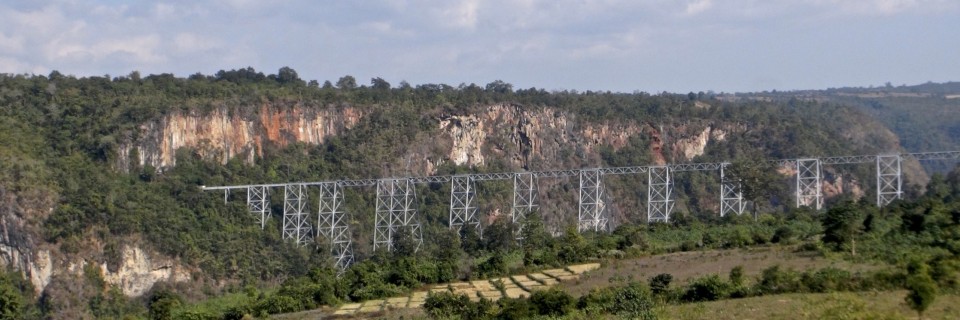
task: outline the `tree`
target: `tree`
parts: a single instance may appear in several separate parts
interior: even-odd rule
[[[486,91],[491,92],[502,94],[509,93],[513,93],[513,88],[512,84],[507,83],[501,80],[496,80],[486,85]]]
[[[6,281],[0,281],[0,318],[5,319],[21,319],[23,316],[23,310],[25,303],[24,299],[20,291],[10,283]]]
[[[843,201],[826,212],[822,217],[821,222],[824,228],[824,235],[822,239],[824,243],[833,245],[835,249],[839,249],[845,245],[850,243],[851,254],[856,256],[856,239],[863,231],[863,222],[864,218],[862,212],[850,201]]]
[[[297,73],[294,69],[285,66],[279,69],[277,77],[277,82],[281,84],[303,84],[304,81],[300,79]]]
[[[938,293],[938,289],[936,283],[929,274],[929,268],[924,262],[913,262],[908,268],[908,274],[910,274],[906,281],[906,288],[908,292],[905,300],[909,307],[917,312],[919,318],[922,318],[924,312],[934,301]]]
[[[385,80],[379,77],[376,77],[371,79],[371,85],[373,89],[380,90],[388,90],[391,88],[391,84]]]
[[[342,77],[337,81],[336,85],[339,89],[344,90],[352,90],[356,88],[357,84],[356,80],[353,76],[347,75]]]
[[[740,190],[744,198],[753,203],[752,209],[752,213],[755,219],[756,219],[762,203],[769,202],[771,198],[781,193],[783,185],[774,165],[770,162],[764,161],[762,156],[757,155],[742,158],[735,161],[729,165],[724,169],[726,174],[730,175],[734,179],[740,181]]]
[[[173,309],[181,304],[181,298],[173,292],[167,289],[160,289],[151,296],[148,306],[149,310],[150,318],[156,320],[165,320],[173,318]]]

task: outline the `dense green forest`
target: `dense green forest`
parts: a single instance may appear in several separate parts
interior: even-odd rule
[[[852,106],[868,114],[882,123],[896,133],[903,148],[913,152],[960,149],[960,140],[956,139],[960,134],[960,82],[949,82],[945,83],[928,83],[909,86],[905,85],[895,86],[889,83],[885,86],[865,88],[837,88],[822,90],[751,93],[736,95],[745,98],[758,98],[784,100],[797,99],[809,99]],[[953,168],[949,163],[930,162],[923,165],[930,171],[945,173]]]
[[[437,117],[444,114],[468,114],[492,103],[508,103],[522,109],[550,108],[577,116],[582,121],[632,121],[676,128],[697,120],[738,123],[748,129],[708,148],[696,161],[850,154],[876,154],[898,146],[879,132],[885,129],[858,107],[836,102],[795,99],[780,101],[747,100],[729,101],[707,94],[582,92],[516,88],[500,80],[485,85],[393,84],[377,77],[364,86],[348,75],[334,82],[304,81],[289,67],[269,75],[247,68],[181,78],[169,74],[79,78],[54,72],[47,75],[0,75],[0,182],[6,218],[17,217],[25,222],[10,230],[24,247],[52,246],[66,259],[90,259],[117,268],[124,245],[136,244],[174,258],[196,270],[191,284],[160,284],[141,300],[127,298],[104,281],[97,268],[86,268],[81,278],[55,277],[38,299],[12,272],[3,280],[25,318],[43,317],[59,313],[118,319],[128,314],[161,318],[190,301],[231,292],[250,291],[250,302],[225,312],[235,315],[286,312],[325,304],[387,296],[429,283],[504,274],[518,268],[535,268],[605,258],[604,251],[619,250],[635,255],[705,247],[729,247],[772,242],[780,228],[792,228],[791,237],[812,242],[820,228],[812,213],[792,213],[756,222],[719,221],[698,196],[715,193],[710,184],[717,178],[693,173],[678,183],[678,203],[684,203],[673,226],[644,226],[635,214],[610,235],[567,232],[554,239],[542,228],[531,228],[523,245],[512,241],[513,227],[501,219],[487,226],[482,240],[475,236],[459,237],[446,229],[448,186],[437,184],[418,186],[418,207],[425,223],[425,247],[415,253],[375,254],[368,248],[373,226],[357,221],[371,221],[372,194],[348,190],[346,207],[357,216],[353,224],[360,262],[341,278],[331,278],[327,251],[317,246],[296,247],[280,238],[281,195],[272,198],[274,217],[262,231],[241,200],[223,204],[222,194],[202,193],[198,186],[285,181],[381,177],[384,163],[399,160],[408,147],[437,132]],[[264,146],[269,149],[253,165],[235,157],[224,164],[201,157],[196,150],[178,149],[176,166],[163,170],[135,163],[126,169],[116,167],[119,146],[142,135],[141,126],[175,112],[208,113],[221,107],[240,115],[254,115],[261,105],[288,106],[293,103],[317,109],[351,106],[367,112],[357,126],[318,145]],[[598,163],[578,162],[584,166],[646,165],[652,158],[646,138],[639,136],[620,149],[601,147]],[[493,159],[480,168],[440,164],[436,174],[520,170],[504,159]],[[505,183],[480,185],[479,197],[488,199],[487,207],[503,204],[511,189]],[[643,184],[634,179],[608,180],[608,186],[632,199]],[[768,211],[790,211],[786,195],[777,194]],[[869,182],[873,171],[857,167],[845,173]],[[926,238],[907,238],[905,245],[931,242]],[[846,138],[851,130],[865,131],[864,138]],[[861,256],[880,249],[864,244],[860,248]],[[544,194],[561,198],[562,186]]]

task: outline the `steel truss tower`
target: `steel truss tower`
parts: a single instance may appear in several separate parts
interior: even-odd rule
[[[602,174],[599,169],[589,169],[579,171],[579,205],[578,228],[578,232],[591,231],[608,231],[608,220],[606,216],[606,204],[604,196],[604,189],[602,181]]]
[[[648,186],[647,219],[648,223],[657,222],[669,222],[670,217],[674,204],[672,198],[672,184],[671,171],[669,166],[650,166],[648,172]]]
[[[284,211],[282,235],[283,239],[294,239],[298,245],[303,245],[307,244],[311,233],[311,227],[308,221],[307,196],[307,187],[302,184],[292,184],[284,186]]]
[[[482,233],[479,216],[477,213],[477,207],[475,201],[475,184],[473,178],[469,175],[461,175],[451,177],[451,192],[449,224],[449,228],[455,230],[461,235],[463,226],[475,228],[478,236],[482,237]]]
[[[511,211],[511,218],[513,223],[517,228],[516,230],[518,238],[522,238],[522,232],[527,215],[538,209],[538,188],[537,179],[533,173],[525,172],[523,173],[515,173],[513,176],[513,205]]]
[[[327,182],[319,184],[320,194],[318,208],[317,237],[322,236],[326,238],[331,246],[331,254],[335,262],[335,266],[338,270],[338,272],[342,272],[353,263],[354,258],[352,244],[352,235],[349,228],[349,220],[343,207],[344,196],[342,188],[340,184],[336,182]]]
[[[270,211],[269,202],[269,188],[262,186],[249,186],[247,189],[247,203],[249,211],[257,219],[261,226],[261,230],[265,228],[265,224],[269,216]]]
[[[796,207],[807,206],[811,206],[816,210],[820,210],[823,204],[823,200],[821,188],[821,164],[820,159],[814,158],[809,159],[796,159],[796,168],[797,172],[796,177]]]
[[[878,155],[876,159],[877,171],[877,206],[882,207],[895,200],[900,199],[902,194],[901,167],[901,155]]]
[[[732,214],[741,215],[744,209],[744,204],[741,189],[741,181],[739,180],[725,175],[725,167],[730,164],[726,163],[720,166],[721,189],[720,202],[720,216],[722,217],[728,214]]]
[[[377,198],[375,218],[374,245],[374,251],[382,248],[392,252],[394,245],[394,235],[398,232],[411,232],[415,245],[415,250],[418,250],[422,243],[422,235],[420,223],[415,206],[416,199],[414,182],[407,178],[391,178],[377,180]]]

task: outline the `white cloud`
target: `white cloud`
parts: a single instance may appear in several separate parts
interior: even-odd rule
[[[944,11],[954,11],[958,9],[958,2],[953,0],[808,0],[809,3],[831,12],[852,15],[883,15],[887,16],[912,12],[917,13],[941,13]]]
[[[463,0],[453,6],[450,6],[441,10],[440,19],[443,19],[443,22],[449,25],[470,30],[474,30],[477,25],[479,12],[479,0]]]
[[[687,4],[685,11],[686,15],[696,15],[701,13],[711,8],[713,4],[712,0],[697,0]]]
[[[207,51],[219,47],[219,41],[195,34],[186,32],[175,35],[173,42],[174,48],[180,53],[194,53]]]
[[[18,54],[23,52],[24,48],[24,38],[21,36],[8,36],[1,32],[0,33],[0,53],[14,54]]]

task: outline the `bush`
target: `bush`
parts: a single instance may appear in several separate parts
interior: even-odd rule
[[[527,299],[521,298],[503,298],[497,302],[500,307],[500,311],[496,319],[528,319],[534,317],[537,313],[534,307]]]
[[[588,293],[580,297],[577,302],[577,309],[583,310],[585,312],[589,315],[595,315],[607,313],[614,309],[616,296],[616,292],[614,288],[610,287],[604,288],[594,288]]]
[[[726,298],[730,295],[731,288],[730,284],[722,279],[718,275],[713,274],[695,280],[688,285],[681,298],[684,301],[689,301],[693,302],[702,301],[711,301]]]
[[[657,319],[656,315],[653,311],[655,304],[648,289],[642,284],[637,282],[633,282],[619,289],[615,292],[614,299],[614,304],[611,312],[623,317],[627,317],[633,319]]]
[[[530,302],[536,309],[539,315],[556,316],[560,316],[568,313],[573,310],[574,304],[574,298],[560,289],[556,288],[550,288],[552,289],[534,291],[530,297]]]
[[[438,319],[442,319],[458,317],[464,314],[470,303],[469,298],[463,294],[454,294],[450,292],[429,292],[423,306],[425,311],[431,318]]]
[[[803,287],[812,292],[827,293],[827,292],[855,290],[859,288],[860,281],[857,279],[848,271],[830,267],[826,267],[815,272],[805,272],[802,277]]]
[[[652,294],[657,295],[661,295],[668,292],[671,283],[673,279],[673,275],[666,273],[656,275],[649,280],[649,286]]]
[[[777,228],[770,242],[782,244],[793,244],[795,241],[796,236],[797,238],[797,233],[791,227],[787,226],[782,226]]]
[[[782,271],[778,265],[763,270],[759,281],[756,286],[756,291],[760,294],[771,294],[793,292],[798,292],[801,287],[800,275],[796,272],[792,271]]]

